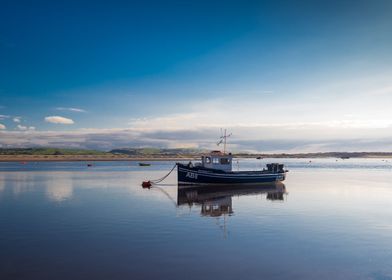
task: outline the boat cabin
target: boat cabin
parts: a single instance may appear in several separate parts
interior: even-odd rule
[[[201,159],[201,165],[206,168],[208,168],[220,170],[228,172],[232,172],[232,159],[233,157],[231,153],[227,154],[223,153],[220,151],[212,151],[211,153],[207,155],[203,155]]]

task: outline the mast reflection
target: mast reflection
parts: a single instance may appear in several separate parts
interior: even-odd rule
[[[209,187],[194,185],[190,186],[178,185],[178,190],[177,205],[200,206],[202,216],[218,217],[224,215],[231,215],[234,213],[232,205],[232,196],[239,196],[263,194],[266,194],[266,199],[273,201],[284,201],[284,196],[286,193],[286,188],[284,184],[280,182],[270,184],[266,184],[251,186],[235,186],[227,185],[215,187],[207,186]]]

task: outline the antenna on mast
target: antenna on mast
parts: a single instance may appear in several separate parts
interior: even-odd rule
[[[226,154],[226,146],[227,138],[231,136],[233,134],[231,133],[227,135],[227,131],[228,130],[224,129],[224,135],[222,130],[221,128],[221,135],[220,139],[217,143],[218,146],[223,143],[224,143],[224,149],[223,153]]]

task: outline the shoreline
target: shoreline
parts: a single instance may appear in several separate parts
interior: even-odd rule
[[[38,155],[9,155],[5,156],[0,154],[0,162],[62,162],[77,162],[84,161],[88,162],[101,161],[182,161],[197,160],[197,157],[137,157],[115,156],[110,156],[80,155]]]
[[[201,156],[186,156],[182,157],[178,156],[159,156],[155,155],[153,156],[137,157],[121,155],[0,155],[0,162],[70,162],[87,161],[85,162],[104,161],[141,161],[139,162],[148,161],[188,161],[199,160]],[[333,158],[343,160],[348,160],[339,158],[341,157],[325,156],[307,156],[305,155],[301,156],[279,155],[264,155],[263,159],[264,158],[287,158],[304,159],[327,158]],[[371,158],[375,159],[380,158],[392,158],[392,155],[365,155],[361,156],[351,157],[351,159],[362,158]],[[251,159],[255,159],[258,155],[233,155],[237,158]]]

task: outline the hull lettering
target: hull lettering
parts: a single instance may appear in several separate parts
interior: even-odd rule
[[[198,175],[198,174],[190,172],[187,172],[186,177],[193,179],[196,179],[197,181]]]

